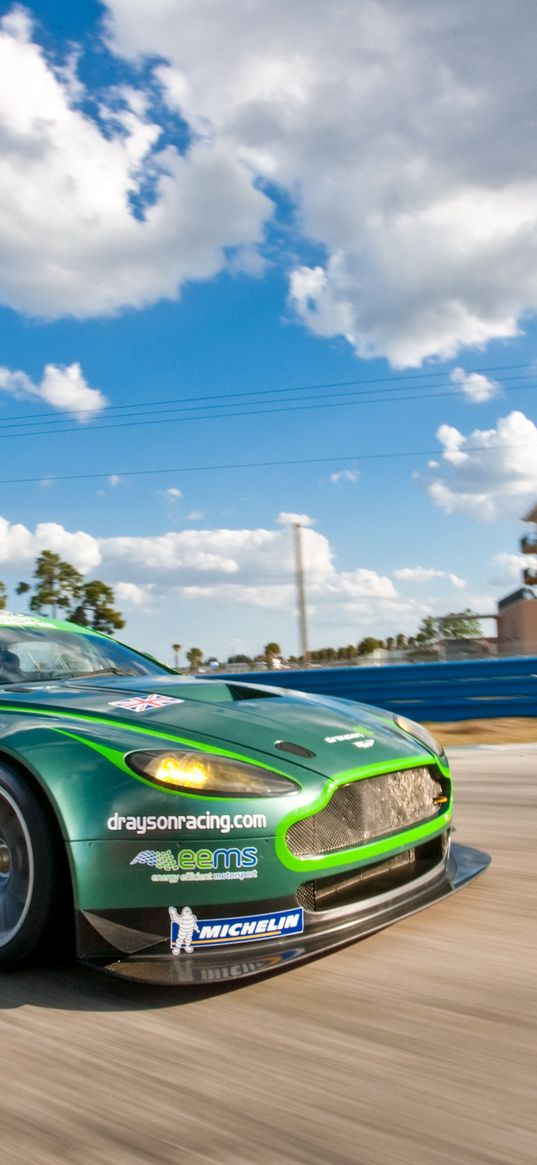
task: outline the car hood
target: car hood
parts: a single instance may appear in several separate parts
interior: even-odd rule
[[[426,747],[397,728],[390,713],[368,705],[271,687],[216,680],[191,680],[178,677],[112,677],[19,686],[1,692],[0,703],[20,708],[29,707],[76,719],[78,715],[96,717],[102,731],[104,719],[118,725],[142,727],[153,736],[164,734],[208,744],[212,742],[243,754],[253,752],[266,756],[280,769],[298,765],[329,777],[365,765],[385,764],[390,767],[413,758],[432,759]]]

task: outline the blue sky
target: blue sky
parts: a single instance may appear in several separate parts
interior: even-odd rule
[[[422,616],[461,609],[494,610],[497,598],[520,584],[520,518],[537,497],[535,310],[537,303],[537,177],[533,143],[535,12],[530,0],[518,0],[509,18],[499,3],[413,0],[382,0],[371,6],[283,0],[111,0],[105,3],[42,0],[29,5],[0,4],[0,435],[1,445],[0,576],[10,588],[29,575],[40,549],[54,549],[88,575],[112,583],[127,624],[123,637],[170,660],[172,641],[220,655],[258,651],[273,638],[290,654],[298,649],[290,526],[298,514],[304,524],[311,643],[315,647],[416,630]]]

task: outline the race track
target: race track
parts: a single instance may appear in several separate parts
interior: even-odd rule
[[[537,748],[454,750],[451,760],[457,780],[457,840],[490,851],[494,863],[487,873],[452,899],[368,939],[286,973],[209,994],[185,994],[135,987],[81,970],[16,973],[0,978],[0,1142],[5,1162],[29,1165],[135,1165],[149,1162],[224,1165],[534,1165],[537,1141],[535,1083],[537,1075],[535,899],[537,798]]]

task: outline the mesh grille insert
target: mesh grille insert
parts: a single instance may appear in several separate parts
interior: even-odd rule
[[[291,852],[298,856],[312,856],[354,847],[434,818],[443,811],[444,805],[435,804],[435,799],[446,793],[436,773],[427,767],[417,767],[355,781],[341,786],[337,789],[326,806],[318,813],[294,823],[287,832],[287,843]]]
[[[304,883],[297,889],[297,900],[307,911],[320,912],[363,901],[377,894],[387,893],[412,881],[434,867],[446,856],[447,833],[416,848],[358,869]]]

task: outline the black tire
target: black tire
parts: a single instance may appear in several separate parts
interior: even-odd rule
[[[46,809],[24,779],[0,764],[0,971],[13,968],[42,955],[49,947],[51,933],[56,929],[55,904],[59,897],[60,882],[59,878],[60,860],[57,838]]]

